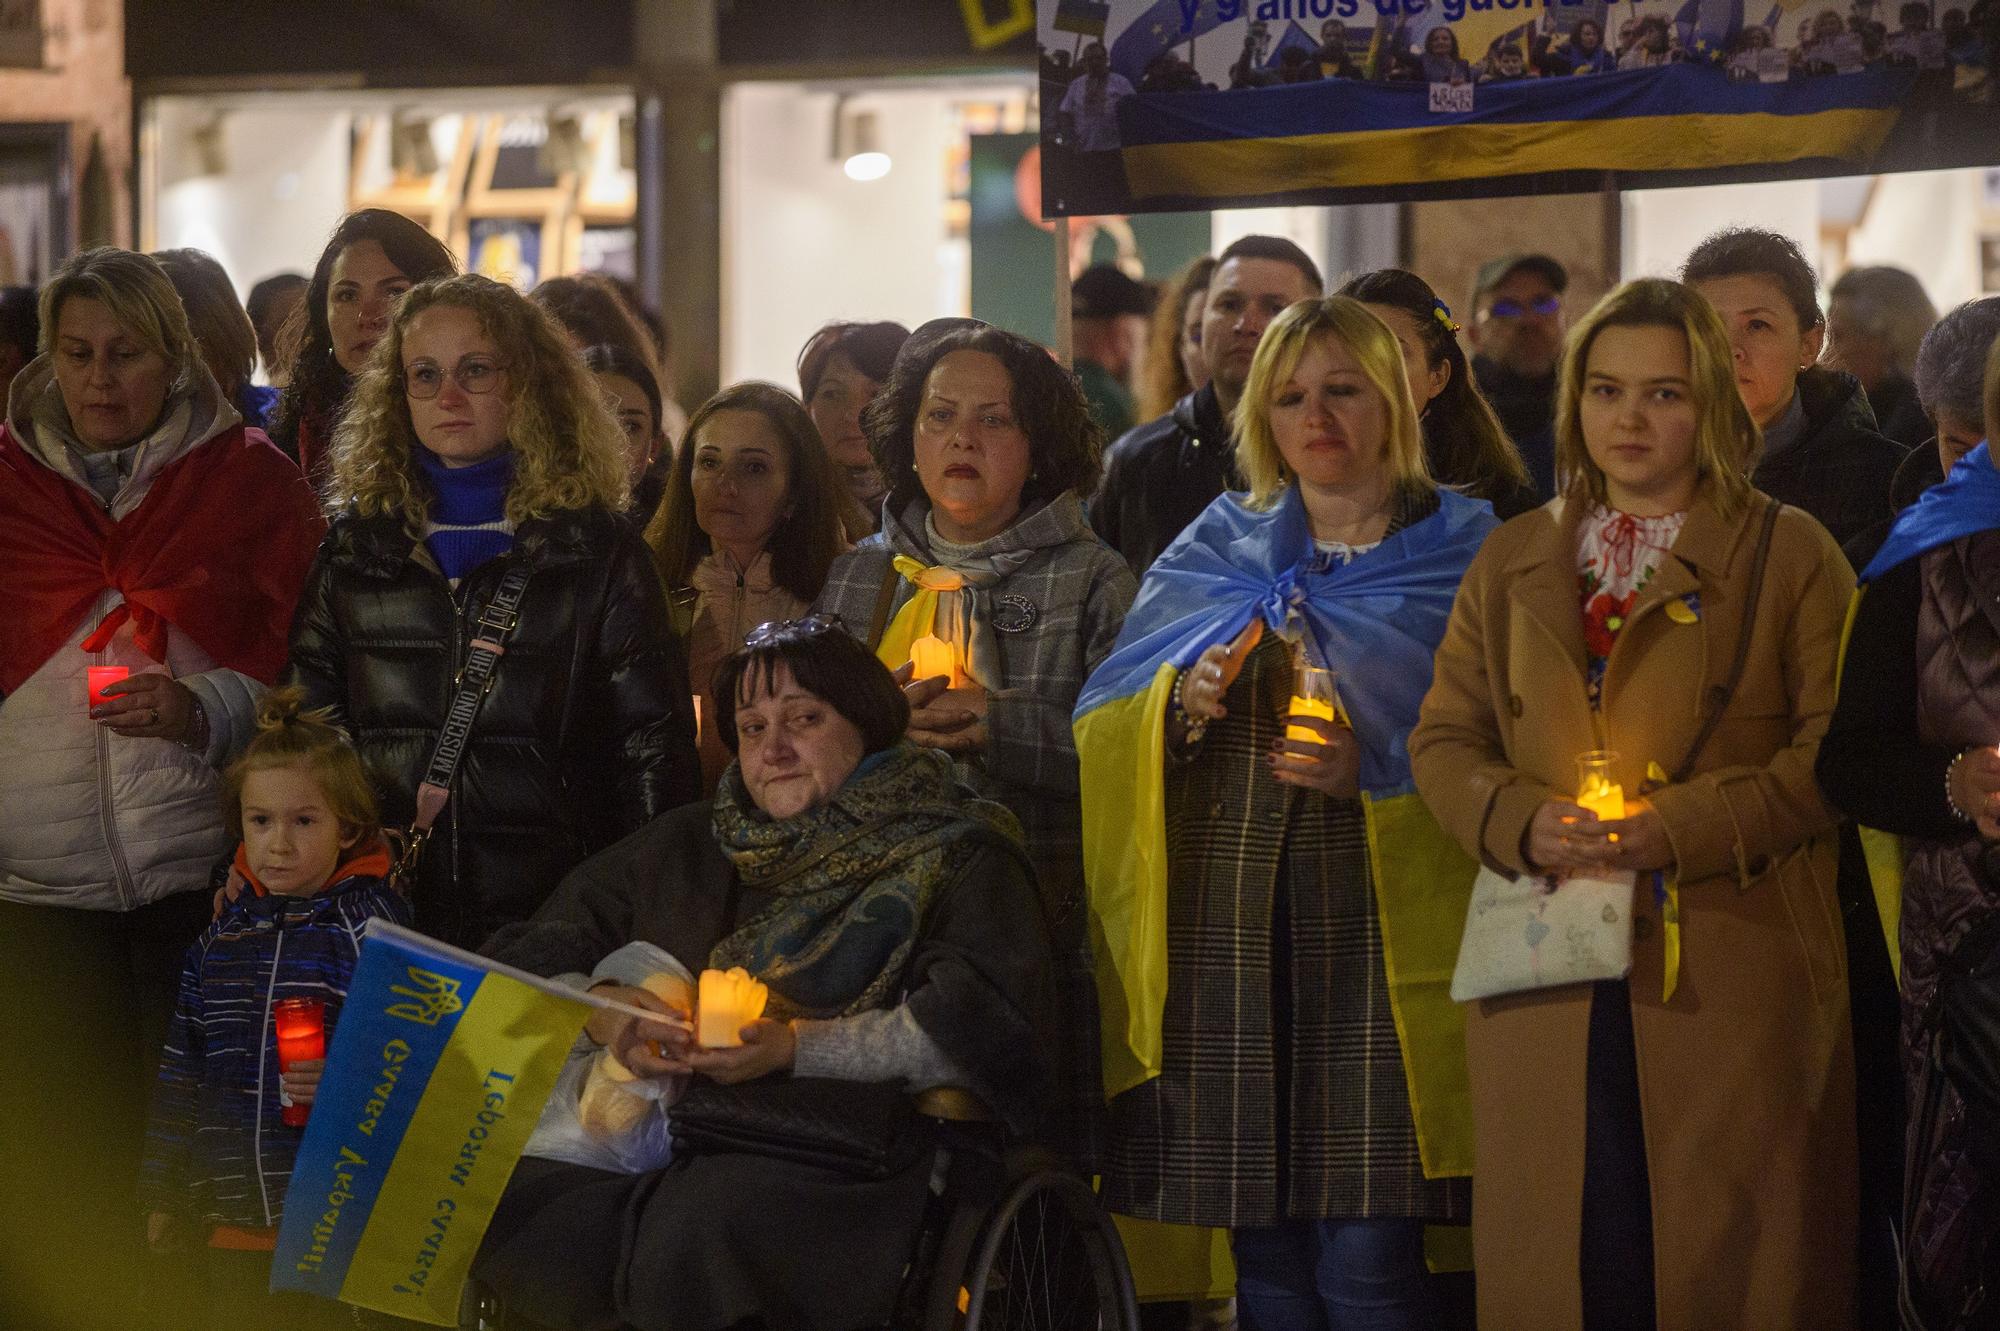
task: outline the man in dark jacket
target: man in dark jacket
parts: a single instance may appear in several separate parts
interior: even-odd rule
[[[1294,242],[1277,237],[1254,235],[1239,239],[1224,250],[1211,281],[1202,322],[1200,345],[1212,382],[1181,399],[1166,416],[1141,425],[1114,442],[1107,454],[1104,478],[1089,510],[1093,527],[1141,576],[1167,545],[1224,490],[1244,488],[1234,466],[1229,417],[1241,395],[1256,347],[1266,327],[1290,304],[1322,295],[1323,283],[1318,267]]]
[[[1474,377],[1527,463],[1535,490],[1543,500],[1553,497],[1555,488],[1553,418],[1557,373],[1567,327],[1564,297],[1569,279],[1565,266],[1545,254],[1509,254],[1482,264],[1475,279],[1468,336],[1475,353],[1472,363]]]
[[[1763,447],[1751,474],[1757,488],[1816,517],[1842,544],[1888,516],[1891,482],[1907,451],[1879,433],[1867,396],[1854,376],[1816,366],[1825,338],[1825,321],[1818,304],[1816,275],[1794,242],[1774,232],[1747,228],[1721,231],[1694,248],[1681,276],[1714,306],[1731,335],[1740,394],[1763,433]]]

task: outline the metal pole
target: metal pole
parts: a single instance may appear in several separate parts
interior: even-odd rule
[[[1073,365],[1073,341],[1070,260],[1071,226],[1068,216],[1059,216],[1052,220],[1055,251],[1054,275],[1055,349],[1058,360],[1067,369]]]

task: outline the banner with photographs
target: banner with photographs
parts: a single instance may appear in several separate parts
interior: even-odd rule
[[[2000,163],[2000,0],[1306,0],[1041,0],[1038,8],[1045,210],[1051,216],[1448,197],[1931,169]]]

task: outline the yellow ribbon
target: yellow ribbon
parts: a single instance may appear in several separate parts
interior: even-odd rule
[[[1681,929],[1677,878],[1657,876],[1664,885],[1660,901],[1663,930],[1663,1002],[1670,1001],[1676,992],[1681,959]],[[1668,783],[1668,775],[1657,762],[1649,762],[1647,770],[1648,781],[1663,786]]]
[[[925,566],[914,558],[898,554],[893,557],[893,569],[916,588],[915,594],[896,613],[876,647],[876,656],[893,671],[911,661],[912,643],[935,633],[940,593],[961,591],[965,584],[961,574],[945,566]]]

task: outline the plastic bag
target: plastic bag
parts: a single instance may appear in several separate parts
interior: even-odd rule
[[[636,1174],[664,1167],[672,1156],[668,1110],[686,1089],[687,1077],[637,1078],[609,1051],[581,1041],[568,1060],[523,1153],[527,1155],[569,1162],[612,1172]],[[692,977],[673,956],[649,944],[635,943],[620,949],[601,963],[593,979],[607,978],[606,968],[622,960],[626,974],[637,960],[652,972],[642,986],[671,1002],[685,1003]]]

